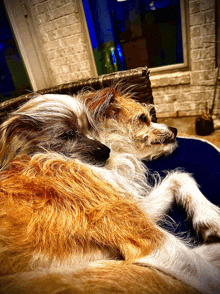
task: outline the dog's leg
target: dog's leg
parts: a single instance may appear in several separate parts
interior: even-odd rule
[[[201,256],[207,260],[212,263],[212,265],[216,266],[219,270],[220,272],[220,247],[219,243],[215,243],[211,244],[206,244],[199,246],[195,247],[193,250]]]
[[[216,243],[217,248],[212,248],[212,254],[210,254],[209,258],[205,258],[205,248],[195,250],[188,247],[180,240],[166,231],[163,231],[164,235],[164,240],[160,247],[155,248],[152,253],[145,257],[138,260],[138,261],[147,265],[150,264],[163,271],[170,274],[178,279],[179,279],[198,290],[202,293],[220,293],[220,273],[219,269],[215,265],[217,264],[211,264],[211,258],[215,259],[216,255],[218,255],[220,250],[220,246]],[[214,245],[204,245],[208,247]]]
[[[195,181],[188,173],[175,172],[170,174],[163,180],[161,184],[154,189],[143,201],[143,205],[144,209],[154,217],[158,218],[166,212],[171,206],[174,201],[178,204],[182,205],[186,210],[188,218],[192,218],[193,225],[197,232],[201,234],[205,242],[209,243],[215,241],[220,242],[220,209],[209,201],[204,196],[200,191]]]

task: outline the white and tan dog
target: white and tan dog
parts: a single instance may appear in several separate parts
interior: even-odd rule
[[[163,125],[152,123],[147,106],[138,103],[113,89],[106,89],[93,93],[83,93],[74,98],[64,95],[43,95],[31,100],[14,113],[1,126],[1,142],[0,225],[0,293],[199,293],[220,293],[220,244],[206,244],[192,249],[183,241],[161,228],[157,223],[174,201],[184,206],[195,227],[207,243],[220,235],[220,217],[219,208],[210,203],[200,192],[194,180],[187,174],[176,172],[170,174],[154,188],[147,183],[147,171],[140,159],[150,159],[172,152],[175,147],[176,130]]]

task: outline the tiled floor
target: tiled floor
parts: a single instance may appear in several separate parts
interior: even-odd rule
[[[220,128],[215,129],[215,131],[211,134],[207,136],[199,136],[196,134],[195,127],[195,123],[196,117],[183,117],[179,118],[158,118],[158,123],[164,123],[170,126],[176,127],[178,130],[178,135],[181,136],[199,137],[200,138],[205,139],[211,142],[217,146],[219,149],[220,147]]]

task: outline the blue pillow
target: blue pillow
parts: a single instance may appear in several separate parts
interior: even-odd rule
[[[181,168],[185,172],[191,173],[198,184],[202,193],[213,203],[220,206],[220,151],[206,141],[198,140],[200,139],[185,138],[177,137],[178,147],[173,153],[168,156],[163,156],[153,161],[145,163],[151,173],[158,172],[162,178],[166,176],[166,171],[171,171],[177,168]],[[196,243],[201,243],[202,241],[193,229],[191,221],[186,220],[186,212],[180,207],[174,205],[170,210],[169,214],[171,218],[173,218],[176,224],[172,224],[170,227],[164,226],[168,229],[183,236],[193,237]]]

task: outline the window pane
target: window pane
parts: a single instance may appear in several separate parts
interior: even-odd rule
[[[149,67],[156,67],[164,65],[169,65],[183,62],[182,37],[181,28],[180,5],[179,1],[164,0],[162,1],[159,0],[154,3],[154,10],[148,10],[144,13],[143,26],[143,35],[147,42],[147,49],[149,56]],[[158,2],[158,6],[156,5]]]
[[[83,0],[85,12],[95,55],[97,67],[107,68],[107,63],[111,71],[126,69],[130,69],[141,66],[155,67],[183,63],[183,52],[181,23],[180,0],[121,0]],[[104,69],[102,73],[109,72]]]

